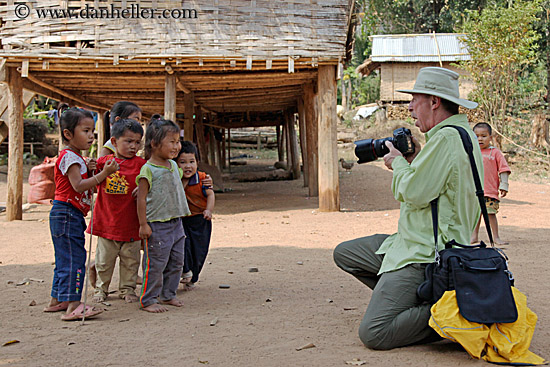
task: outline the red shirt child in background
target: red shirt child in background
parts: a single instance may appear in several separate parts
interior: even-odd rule
[[[98,236],[98,240],[95,263],[96,278],[93,302],[104,302],[109,294],[109,288],[117,256],[120,260],[120,276],[118,296],[129,303],[139,301],[135,292],[140,261],[141,240],[139,236],[139,223],[135,198],[136,178],[146,161],[136,155],[140,147],[143,134],[143,129],[138,121],[130,119],[120,119],[111,126],[111,141],[116,150],[115,155],[107,155],[98,159],[97,166],[100,171],[104,164],[114,158],[120,168],[99,185],[98,196],[95,206],[93,224],[89,225],[87,232]]]
[[[509,188],[508,181],[508,177],[511,171],[501,151],[497,148],[490,145],[492,137],[492,129],[490,125],[486,123],[479,123],[474,126],[474,131],[477,136],[483,158],[484,168],[484,191],[486,204],[489,217],[489,222],[494,236],[494,240],[497,245],[506,245],[509,243],[500,239],[496,215],[499,209],[499,195],[505,197]],[[472,235],[471,242],[474,243],[478,242],[478,237],[481,217]]]

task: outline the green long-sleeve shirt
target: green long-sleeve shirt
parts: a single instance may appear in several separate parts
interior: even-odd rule
[[[440,129],[446,125],[454,125],[464,127],[472,139],[475,159],[481,181],[483,185],[483,161],[477,139],[469,124],[465,115],[454,115],[440,123],[426,133],[426,144],[410,165],[403,157],[396,157],[392,164],[393,172],[392,189],[395,199],[401,202],[398,232],[387,238],[376,253],[385,254],[379,274],[399,269],[411,263],[429,263],[434,261],[434,240],[430,202],[438,196],[438,248],[442,249],[445,243],[453,239],[462,244],[468,244],[473,230],[480,216],[480,208],[475,193],[475,187],[468,157],[464,149],[459,133],[453,128]]]

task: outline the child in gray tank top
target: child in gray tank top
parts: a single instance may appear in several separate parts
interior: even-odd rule
[[[160,313],[168,310],[163,304],[179,307],[183,306],[183,302],[175,297],[184,263],[184,247],[185,235],[181,222],[181,217],[190,215],[184,190],[181,184],[182,171],[172,159],[176,157],[180,149],[179,127],[172,121],[162,119],[151,122],[146,131],[145,151],[148,161],[142,168],[136,179],[138,186],[137,208],[140,227],[139,232],[141,239],[147,239],[143,259],[143,278],[142,293],[140,299],[141,307],[148,312]]]

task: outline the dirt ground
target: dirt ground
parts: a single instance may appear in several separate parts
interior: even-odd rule
[[[60,314],[42,313],[50,293],[54,256],[48,226],[48,206],[38,206],[25,213],[23,221],[5,222],[5,213],[0,215],[0,288],[2,300],[0,345],[15,339],[20,343],[0,347],[0,365],[35,366],[53,365],[120,366],[144,365],[221,366],[343,366],[356,357],[372,366],[478,366],[486,362],[471,359],[458,345],[448,342],[383,351],[373,351],[365,348],[358,338],[357,329],[372,292],[336,267],[332,260],[332,249],[342,241],[376,233],[392,233],[397,230],[398,206],[390,192],[391,173],[378,162],[354,167],[351,173],[340,172],[341,212],[320,213],[317,198],[308,198],[302,179],[290,182],[228,183],[233,191],[217,195],[211,249],[196,291],[178,293],[185,303],[183,309],[173,308],[165,314],[150,314],[139,310],[137,304],[126,304],[112,293],[103,314],[85,324],[61,322]],[[530,350],[546,358],[550,358],[550,311],[548,257],[550,234],[550,185],[520,182],[512,175],[509,195],[502,201],[499,221],[502,238],[511,241],[506,249],[518,288],[528,296],[528,306],[540,317]],[[6,201],[6,176],[0,173],[0,201]],[[299,351],[295,350],[310,343],[316,347]],[[249,267],[257,267],[259,272],[248,272]],[[118,276],[110,287],[115,292]],[[221,284],[230,285],[230,289],[219,289]],[[26,278],[32,280],[26,284],[17,286]]]

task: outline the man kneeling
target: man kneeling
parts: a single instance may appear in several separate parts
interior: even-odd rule
[[[470,164],[458,131],[452,128],[441,129],[446,125],[462,126],[475,142],[476,136],[468,124],[467,117],[458,113],[459,105],[468,108],[475,108],[478,104],[459,97],[458,74],[445,68],[429,67],[420,70],[413,90],[397,90],[412,95],[409,110],[416,121],[416,125],[426,137],[426,143],[423,149],[414,137],[415,153],[406,158],[389,142],[385,142],[391,152],[384,156],[385,165],[393,171],[392,189],[395,199],[401,203],[398,232],[390,236],[378,234],[341,243],[334,249],[334,260],[338,267],[351,274],[373,290],[369,305],[359,328],[359,335],[365,346],[374,349],[387,349],[439,340],[436,333],[428,326],[431,305],[421,301],[416,294],[417,287],[425,280],[425,265],[434,261],[434,240],[430,202],[437,197],[439,217],[438,240],[439,247],[453,239],[460,243],[469,243],[470,237],[480,215]],[[483,177],[483,161],[478,144],[474,144],[474,154],[480,177]]]

